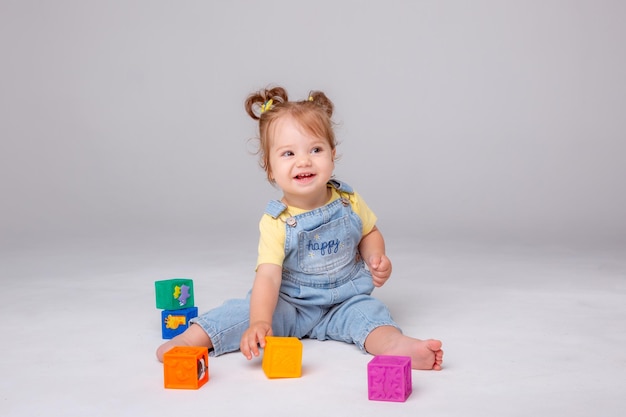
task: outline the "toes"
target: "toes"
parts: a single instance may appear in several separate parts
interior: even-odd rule
[[[436,352],[441,350],[442,344],[442,342],[438,340],[432,339],[430,339],[426,341],[427,347],[431,350]]]

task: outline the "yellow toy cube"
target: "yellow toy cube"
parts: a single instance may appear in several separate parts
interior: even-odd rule
[[[294,337],[282,337],[268,336],[265,338],[266,342],[262,364],[263,370],[268,378],[296,378],[301,376],[302,370],[302,356],[303,346],[300,340]]]

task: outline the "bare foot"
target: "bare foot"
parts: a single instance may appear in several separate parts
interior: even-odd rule
[[[410,344],[412,344],[411,352],[412,364],[412,369],[435,370],[442,370],[443,357],[442,342],[434,339],[422,340],[407,338],[411,339]]]
[[[175,346],[205,346],[209,348],[212,348],[212,343],[209,337],[199,325],[191,325],[187,330],[159,346],[156,352],[157,359],[161,362],[163,362],[163,355]]]
[[[412,368],[422,370],[442,370],[443,357],[442,342],[434,339],[421,340],[406,336],[399,332],[396,328],[388,326],[383,326],[372,331],[366,340],[366,349],[370,354],[377,355],[385,355],[408,356],[412,358]]]

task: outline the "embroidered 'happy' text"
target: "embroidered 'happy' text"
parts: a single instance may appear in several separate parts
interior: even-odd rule
[[[322,255],[328,255],[332,253],[337,253],[340,246],[340,239],[335,239],[327,242],[316,242],[309,240],[306,248],[310,251],[318,251]]]

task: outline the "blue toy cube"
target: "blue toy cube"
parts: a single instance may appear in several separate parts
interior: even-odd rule
[[[162,327],[162,339],[170,339],[183,332],[189,327],[189,320],[198,316],[198,307],[190,307],[190,308],[174,310],[163,310],[161,315],[162,319],[161,323]]]
[[[411,357],[401,356],[387,356],[381,355],[373,358],[368,365],[368,396],[370,400],[385,401],[402,402],[406,401],[412,391]]]
[[[175,278],[173,279],[163,280],[155,282],[156,306],[158,309],[171,310],[176,310],[188,308],[194,306],[194,297],[193,280],[185,278]]]

